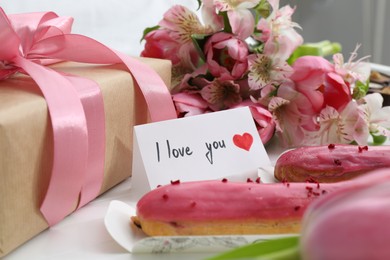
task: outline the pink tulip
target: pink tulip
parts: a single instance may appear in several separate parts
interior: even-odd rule
[[[320,199],[311,205],[306,212],[303,221],[303,226],[301,240],[301,254],[303,259],[307,259],[314,260],[318,259],[347,260],[363,260],[367,259],[374,260],[390,259],[390,248],[389,244],[390,232],[390,183],[389,178],[390,168],[375,171],[363,177],[360,177],[354,180],[355,185],[348,185],[341,189]]]
[[[296,89],[307,97],[315,111],[319,113],[324,107],[329,106],[333,107],[340,112],[352,99],[350,87],[343,79],[340,75],[336,73],[333,65],[323,57],[315,56],[304,56],[297,59],[293,65],[294,72],[290,78],[296,83]]]
[[[144,49],[141,53],[141,57],[147,57],[163,59],[167,59],[171,60],[174,66],[180,64],[180,58],[178,55],[177,49],[179,48],[179,43],[171,37],[169,31],[163,29],[159,29],[148,33],[145,37],[146,42],[145,43]]]
[[[297,59],[293,65],[293,74],[290,76],[291,82],[286,81],[281,84],[277,91],[277,96],[270,100],[269,107],[277,122],[278,133],[282,139],[282,143],[286,146],[294,146],[327,144],[331,142],[344,143],[349,143],[354,140],[364,144],[361,140],[366,139],[368,133],[364,129],[364,121],[360,120],[361,114],[358,109],[349,109],[353,104],[351,92],[349,85],[335,70],[335,66],[325,59],[321,57],[313,56],[305,56]]]
[[[193,94],[184,92],[180,92],[182,93],[173,94],[173,100],[175,104],[177,112],[179,113],[179,116],[190,116],[202,114],[208,112],[209,112],[207,102],[198,94]]]
[[[221,32],[215,34],[210,37],[205,46],[205,52],[207,65],[210,72],[214,77],[218,78],[223,81],[228,80],[234,80],[239,79],[244,76],[247,71],[248,65],[247,59],[248,53],[248,47],[246,43],[233,35],[228,33]]]

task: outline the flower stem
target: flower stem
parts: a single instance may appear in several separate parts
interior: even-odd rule
[[[228,12],[220,12],[221,16],[222,15],[224,23],[224,32],[228,33],[232,33],[232,29],[230,23],[227,13]]]
[[[302,56],[308,56],[306,55],[317,56],[321,56],[323,57],[331,55],[337,53],[341,51],[341,46],[339,43],[335,42],[331,42],[327,40],[325,40],[320,42],[303,44],[297,48],[291,56],[288,61],[289,64],[291,64],[298,58]]]

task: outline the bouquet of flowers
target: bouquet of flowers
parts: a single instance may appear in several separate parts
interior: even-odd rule
[[[141,56],[168,59],[172,61],[174,90],[172,94],[178,114],[183,117],[245,106],[250,108],[262,142],[267,143],[275,133],[285,146],[316,145],[334,143],[356,143],[364,146],[373,135],[376,142],[382,141],[390,135],[390,107],[382,107],[383,99],[380,94],[367,94],[371,66],[365,62],[366,57],[355,61],[357,56],[356,49],[346,63],[340,53],[334,53],[332,62],[322,56],[306,55],[302,36],[296,31],[301,27],[291,19],[295,9],[289,6],[279,7],[279,0],[198,0],[199,9],[196,13],[183,6],[176,5],[169,9],[157,26],[146,29],[144,33],[145,46]]]

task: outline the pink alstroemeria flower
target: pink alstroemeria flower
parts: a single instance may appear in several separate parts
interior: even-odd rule
[[[270,6],[271,4],[273,10],[271,14],[266,18],[260,19],[257,25],[257,29],[261,31],[261,35],[255,38],[262,42],[265,42],[265,47],[268,53],[278,53],[279,57],[284,60],[288,59],[293,52],[297,47],[303,43],[303,39],[301,35],[296,32],[295,28],[301,28],[297,23],[292,22],[292,16],[295,10],[288,5],[285,6],[279,9],[279,0],[269,0]]]
[[[300,114],[294,106],[290,104],[289,100],[284,99],[280,97],[275,97],[271,99],[268,108],[272,114],[276,123],[276,132],[280,139],[282,146],[287,147],[293,147],[299,145],[299,140],[302,140],[304,137],[304,132],[301,126],[297,122],[296,118],[299,118]]]
[[[247,70],[248,64],[247,65],[248,47],[245,42],[233,35],[228,33],[221,32],[215,34],[210,37],[206,43],[204,48],[205,52],[207,65],[210,72],[213,76],[222,80],[234,80],[239,79],[244,76]]]
[[[308,98],[297,90],[293,82],[286,81],[278,87],[277,95],[270,100],[268,107],[269,111],[272,113],[276,123],[276,130],[283,145],[289,147],[293,147],[301,145],[304,140],[306,131],[315,131],[319,129],[316,119],[316,114],[312,106],[308,106],[309,102]]]
[[[213,27],[214,32],[220,31],[224,26],[224,24],[223,17],[219,15],[216,11],[213,0],[202,0],[203,5],[202,6],[201,12],[202,14],[202,18],[205,24],[207,24]]]
[[[147,34],[145,37],[147,50],[143,54],[143,56],[150,57],[156,52],[159,56],[159,57],[171,60],[174,66],[179,65],[189,70],[193,70],[197,68],[200,57],[192,41],[192,36],[195,34],[207,35],[212,33],[221,29],[221,27],[218,28],[215,24],[209,25],[203,25],[196,14],[184,6],[179,5],[175,5],[166,12],[159,24],[160,28]]]
[[[240,94],[240,86],[233,81],[221,81],[216,79],[205,86],[201,89],[200,93],[203,99],[206,100],[210,108],[214,111],[218,111],[230,108],[242,101],[242,98]]]
[[[254,90],[261,89],[271,84],[279,84],[286,80],[293,72],[292,69],[285,60],[280,58],[276,52],[275,55],[259,54],[252,54],[248,56],[248,67],[249,65],[248,81],[250,88]]]
[[[232,28],[232,33],[235,34],[242,39],[248,38],[253,32],[255,24],[254,16],[249,9],[253,8],[259,4],[260,0],[206,0],[203,2],[208,2],[212,1],[217,10],[223,12],[227,12],[230,24]]]
[[[326,106],[320,113],[318,117],[319,131],[307,131],[305,137],[305,141],[302,145],[327,145],[333,143],[348,144],[355,141],[360,145],[366,145],[369,135],[367,122],[365,120],[364,114],[355,101],[350,101],[346,107],[340,112],[339,112],[334,108],[330,106]]]

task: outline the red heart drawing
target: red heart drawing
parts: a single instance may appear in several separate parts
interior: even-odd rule
[[[233,137],[233,141],[236,146],[247,151],[249,151],[251,147],[253,142],[253,138],[251,134],[247,133],[242,134],[244,135],[235,134]]]

